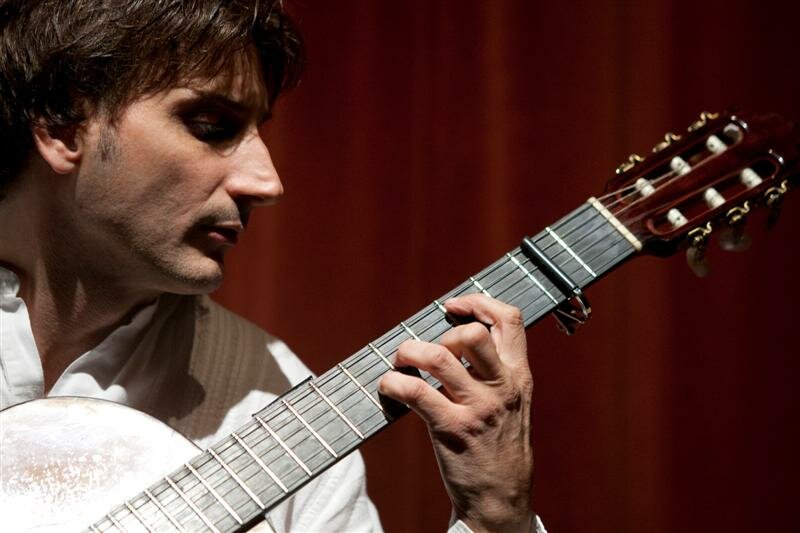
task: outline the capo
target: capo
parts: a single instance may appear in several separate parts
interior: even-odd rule
[[[554,315],[560,328],[568,335],[573,334],[577,326],[585,323],[589,319],[591,312],[591,307],[587,299],[579,286],[536,245],[529,237],[525,237],[520,246],[522,253],[568,298],[555,308]]]

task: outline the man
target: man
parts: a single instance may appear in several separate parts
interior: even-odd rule
[[[277,1],[0,0],[0,273],[0,408],[45,396],[90,396],[130,405],[170,424],[205,448],[249,420],[251,414],[309,373],[281,342],[215,305],[205,296],[222,282],[225,252],[234,246],[253,208],[279,200],[283,189],[263,140],[263,129],[278,94],[296,81],[303,56],[299,36]],[[380,382],[380,392],[411,407],[426,420],[452,505],[454,531],[530,531],[539,528],[530,506],[532,459],[529,440],[531,381],[519,312],[499,302],[474,295],[445,302],[448,312],[480,321],[447,331],[438,345],[407,341],[396,352],[394,366],[412,366],[431,372],[445,387],[441,393],[414,376],[388,372]],[[276,531],[380,530],[377,514],[365,493],[361,458],[354,453],[269,514],[267,520]],[[473,366],[468,372],[454,354],[467,358]]]

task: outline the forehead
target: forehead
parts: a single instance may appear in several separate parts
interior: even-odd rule
[[[169,110],[173,105],[194,104],[201,106],[229,108],[237,113],[256,117],[260,123],[269,116],[269,96],[262,66],[255,52],[245,49],[226,59],[225,64],[216,69],[212,72],[182,77],[172,86],[144,94],[122,107],[117,113],[109,114],[101,109],[96,118],[101,119],[105,118],[110,125],[114,126],[124,116],[136,115],[146,109],[155,110],[166,105]]]
[[[186,79],[176,87],[213,100],[228,101],[243,110],[251,111],[260,115],[266,116],[269,111],[269,96],[262,66],[254,49],[250,47],[239,52],[234,56],[212,76],[204,76]]]

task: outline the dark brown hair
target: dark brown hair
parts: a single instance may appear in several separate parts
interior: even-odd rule
[[[101,110],[112,117],[136,98],[162,90],[190,78],[214,78],[244,49],[253,45],[261,60],[270,101],[274,100],[280,92],[296,83],[302,66],[303,50],[299,34],[278,0],[0,0],[0,196],[28,156],[32,147],[31,125],[34,120],[43,122],[47,127],[58,128],[78,124],[85,119],[86,109]]]

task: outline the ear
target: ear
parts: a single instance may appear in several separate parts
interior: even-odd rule
[[[32,127],[32,133],[35,145],[40,155],[56,174],[66,174],[72,172],[81,161],[82,153],[78,136],[79,125],[57,128],[49,127],[40,121]]]

